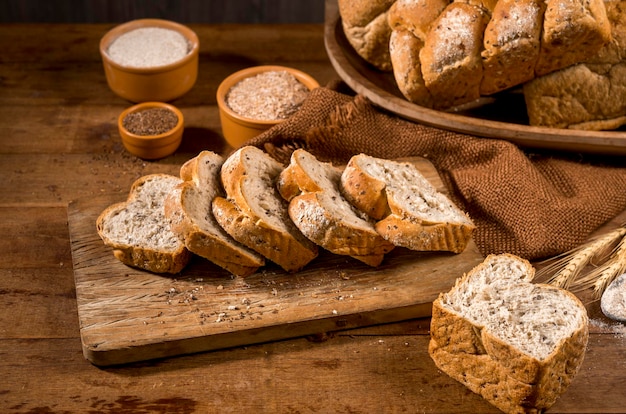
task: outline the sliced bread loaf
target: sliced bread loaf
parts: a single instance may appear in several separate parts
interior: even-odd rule
[[[449,292],[440,294],[433,304],[429,353],[438,368],[503,411],[509,413],[542,412],[550,407],[567,388],[578,371],[583,360],[588,339],[588,319],[585,307],[571,292],[551,286],[531,283],[535,271],[528,261],[509,254],[487,256],[486,260],[458,280]]]
[[[169,223],[164,214],[164,202],[167,195],[182,181],[177,177],[164,174],[155,174],[142,177],[135,181],[130,190],[127,200],[110,206],[101,213],[96,222],[97,231],[105,244],[113,248],[115,257],[127,265],[158,273],[178,273],[186,266],[191,256],[184,244],[175,233],[171,231]]]
[[[289,200],[289,215],[295,224],[303,234],[318,245],[336,254],[351,256],[371,266],[378,266],[382,261],[386,253],[392,250],[394,246],[380,236],[367,216],[355,209],[340,193],[341,170],[328,163],[319,162],[313,155],[302,149],[298,149],[292,153],[290,165],[281,174],[277,184],[279,190],[285,199]]]
[[[235,275],[244,277],[253,273],[261,266],[265,264],[264,258],[257,253],[237,242],[220,227],[212,214],[212,202],[215,197],[224,196],[219,176],[224,159],[219,155],[209,151],[202,151],[199,155],[186,162],[181,168],[181,176],[184,181],[175,187],[166,199],[165,206],[165,215],[170,220],[171,230],[180,237],[191,252],[205,258]]]
[[[288,212],[288,204],[279,194],[276,185],[277,180],[283,169],[282,165],[258,148],[246,145],[234,152],[224,163],[221,169],[221,178],[227,197],[216,197],[213,201],[212,210],[219,225],[237,241],[277,264],[287,271],[298,271],[318,255],[318,247],[302,234],[290,219]]]
[[[419,251],[448,251],[459,253],[465,249],[472,236],[475,226],[469,217],[442,193],[438,192],[413,164],[406,162],[400,162],[372,157],[364,154],[360,154],[351,158],[341,177],[341,190],[347,200],[374,219],[379,220],[374,227],[387,240],[396,245]]]

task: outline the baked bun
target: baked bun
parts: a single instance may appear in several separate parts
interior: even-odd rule
[[[626,3],[621,1],[608,1],[605,3],[607,15],[611,24],[612,42],[607,43],[596,55],[585,62],[534,79],[524,85],[523,90],[530,125],[537,126],[586,130],[602,130],[615,129],[626,124],[626,66]]]
[[[387,13],[389,8],[396,0],[338,0],[338,6],[342,21],[342,26],[347,39],[356,52],[366,61],[378,69],[384,71],[391,71],[391,63],[388,44],[391,31],[387,21]]]
[[[378,43],[370,38],[376,34],[371,30],[366,30],[369,44],[378,44],[377,56],[388,56],[398,88],[407,100],[422,106],[443,110],[450,110],[479,100],[479,99],[522,84],[532,79],[587,60],[596,54],[599,49],[611,40],[611,31],[603,0],[457,0],[450,2],[446,0],[398,0],[387,8],[387,25],[390,31],[378,36]],[[347,38],[354,38],[354,23],[360,19],[372,22],[371,8],[357,8],[360,3],[344,0],[340,12]],[[363,52],[361,47],[354,47],[358,54],[371,63],[372,57]],[[379,47],[384,40],[388,45],[386,52]],[[347,24],[352,32],[345,28]]]
[[[445,8],[434,22],[425,40],[424,45],[419,54],[424,82],[433,97],[434,107],[442,109],[460,105],[480,98],[479,89],[483,75],[481,54],[483,33],[489,20],[488,11],[481,7],[461,2],[454,2]]]
[[[483,61],[483,76],[480,88],[480,95],[490,95],[508,88],[521,84],[534,78],[541,45],[542,18],[545,10],[545,0],[498,0],[484,34],[484,49],[481,54]]]
[[[548,409],[568,387],[580,368],[584,357],[588,340],[588,318],[585,306],[570,292],[553,286],[531,283],[535,271],[528,261],[509,254],[489,255],[484,261],[458,280],[451,290],[440,295],[433,304],[430,332],[429,354],[439,369],[506,413],[541,413]]]

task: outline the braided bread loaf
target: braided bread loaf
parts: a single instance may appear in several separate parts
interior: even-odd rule
[[[379,69],[392,71],[400,92],[411,102],[436,109],[449,109],[524,83],[535,78],[584,61],[595,55],[600,48],[611,40],[611,31],[603,0],[397,0],[393,3],[377,1],[378,9],[370,7],[367,14],[357,12],[364,10],[360,0],[339,0],[339,8],[347,38],[354,45],[356,14],[360,16],[360,47],[355,49],[359,55]],[[387,42],[387,49],[377,54],[373,53],[375,38],[378,51],[382,50],[380,45]],[[380,20],[387,17],[387,30],[380,29]],[[380,64],[388,58],[391,65]],[[374,26],[378,27],[377,33],[372,30]],[[365,39],[371,46],[364,46]]]

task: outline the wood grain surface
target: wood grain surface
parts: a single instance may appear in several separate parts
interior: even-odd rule
[[[98,215],[109,205],[123,200],[116,195],[85,199],[70,203],[68,215],[81,335],[85,357],[96,365],[114,365],[308,335],[323,334],[333,331],[430,316],[431,304],[440,292],[448,291],[457,279],[484,259],[472,241],[461,254],[441,252],[416,252],[398,247],[388,254],[380,266],[373,268],[348,257],[334,255],[324,251],[313,261],[298,273],[287,273],[275,265],[269,264],[245,279],[236,277],[205,260],[197,258],[178,275],[165,276],[127,267],[114,258],[111,250],[100,240],[94,224]],[[446,191],[433,165],[422,157],[411,160],[431,183],[442,192]]]
[[[219,82],[233,71],[257,64],[278,64],[296,67],[313,75],[323,85],[338,78],[324,47],[324,25],[191,25],[201,39],[199,77],[194,89],[174,103],[184,112],[187,126],[181,148],[171,158],[147,163],[126,153],[116,129],[116,117],[130,104],[108,90],[98,51],[98,41],[113,25],[74,25],[0,24],[0,253],[0,412],[13,414],[40,413],[297,413],[499,413],[496,409],[441,372],[428,356],[429,321],[427,317],[302,337],[101,368],[84,359],[68,219],[72,202],[99,198],[124,199],[132,182],[141,175],[159,172],[177,174],[180,164],[205,148],[225,154],[231,150],[222,139],[215,94]],[[586,357],[578,376],[549,412],[554,414],[595,413],[626,413],[626,350],[625,327],[603,317],[597,304],[589,303],[591,334]],[[626,222],[626,211],[597,231],[601,234]],[[580,154],[580,162],[586,162],[588,156]],[[562,156],[557,150],[547,156]]]

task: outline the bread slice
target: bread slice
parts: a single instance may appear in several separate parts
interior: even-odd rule
[[[603,0],[547,0],[547,4],[544,19],[540,53],[535,70],[536,76],[541,76],[586,60],[595,55],[600,48],[611,40],[611,29]],[[563,45],[574,45],[569,47]]]
[[[205,258],[235,275],[244,277],[254,273],[265,264],[264,257],[237,242],[220,227],[212,214],[212,202],[215,197],[224,195],[219,176],[224,159],[219,155],[209,151],[203,151],[199,154],[185,163],[181,168],[181,176],[184,181],[175,187],[165,200],[165,215],[170,221],[171,228],[184,242],[187,249],[201,257]]]
[[[218,224],[237,241],[281,266],[285,271],[298,271],[318,255],[318,247],[301,234],[289,217],[288,204],[280,195],[276,187],[276,182],[284,166],[258,148],[251,146],[244,146],[228,157],[222,166],[220,174],[227,198],[217,196],[213,201],[212,210]]]
[[[483,59],[483,77],[480,88],[481,95],[490,95],[528,81],[535,77],[535,68],[539,55],[545,5],[545,0],[500,0],[496,5],[491,19],[487,25],[484,36],[484,49],[481,54]]]
[[[156,273],[178,273],[186,266],[190,258],[191,254],[176,234],[171,231],[169,223],[164,214],[164,203],[167,196],[182,180],[177,177],[165,174],[154,174],[141,177],[133,183],[126,201],[114,204],[105,209],[99,216],[96,221],[97,232],[105,244],[113,248],[115,257],[127,265],[147,270]]]
[[[395,245],[419,251],[450,251],[458,254],[465,249],[472,236],[475,226],[469,217],[442,193],[438,192],[413,164],[377,158],[360,153],[350,159],[341,177],[341,186],[342,192],[348,201],[377,221],[375,227],[378,233]]]
[[[323,248],[337,254],[350,256],[371,266],[379,266],[386,253],[392,250],[394,246],[382,238],[376,231],[371,221],[352,206],[340,193],[341,170],[328,163],[321,162],[305,150],[299,149],[292,153],[290,165],[282,172],[278,182],[278,189],[285,199],[289,200],[289,216],[304,235]]]
[[[445,109],[458,105],[470,102],[480,97],[479,89],[482,78],[482,62],[481,53],[483,46],[483,34],[489,18],[488,12],[481,7],[461,2],[454,2],[445,8],[433,23],[420,52],[420,58],[425,85],[434,97],[434,108],[439,109]]]
[[[520,413],[541,412],[549,408],[568,387],[582,364],[588,339],[588,319],[585,307],[572,293],[556,287],[531,283],[535,271],[528,261],[509,254],[489,256],[469,273],[458,279],[454,287],[448,292],[440,294],[433,304],[429,353],[438,368],[506,413]]]

